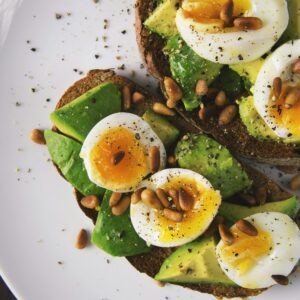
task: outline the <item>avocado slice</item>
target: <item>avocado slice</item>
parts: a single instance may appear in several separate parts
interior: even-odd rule
[[[300,1],[298,0],[289,0],[287,1],[289,13],[289,22],[288,26],[281,39],[280,38],[280,43],[284,43],[290,40],[300,39],[300,13],[299,15],[300,7]]]
[[[50,114],[50,118],[57,128],[63,133],[81,142],[83,142],[90,130],[102,119],[111,114],[121,111],[121,95],[117,86],[112,83],[108,82],[95,87],[68,104]]]
[[[237,285],[229,279],[223,272],[218,263],[215,252],[216,244],[216,240],[213,236],[208,238],[203,238],[180,247],[167,258],[163,263],[158,274],[155,277],[156,280],[173,283],[216,284],[221,285],[232,286]]]
[[[54,132],[50,130],[45,130],[44,134],[49,152],[52,160],[59,169],[68,182],[74,187],[81,193],[86,196],[89,195],[93,195],[102,196],[105,190],[99,187],[90,181],[87,174],[83,161],[79,156],[81,148],[81,144],[76,141],[72,139],[62,135]]]
[[[299,199],[295,196],[283,201],[271,202],[260,206],[254,207],[248,207],[230,203],[226,202],[222,202],[219,210],[219,214],[224,217],[228,221],[234,223],[241,219],[245,218],[249,216],[257,213],[268,212],[280,212],[288,215],[292,218],[296,218],[295,217],[299,209]]]
[[[168,148],[172,145],[178,140],[180,133],[180,131],[164,117],[156,113],[152,110],[148,109],[144,114],[142,117],[151,127],[161,140],[166,148]]]
[[[201,174],[209,180],[215,189],[220,190],[222,197],[227,198],[237,193],[250,187],[252,183],[247,174],[242,168],[240,164],[225,147],[209,137],[203,134],[188,134],[177,144],[175,152],[176,158],[180,167],[183,168],[189,169]]]
[[[101,208],[98,214],[96,224],[92,234],[91,241],[94,245],[113,256],[130,256],[148,252],[152,249],[147,246],[146,242],[139,237],[135,231],[131,222],[129,211],[129,208],[122,216],[114,216],[111,211],[109,204],[109,200],[112,193],[111,191],[106,191],[103,199],[101,203]]]

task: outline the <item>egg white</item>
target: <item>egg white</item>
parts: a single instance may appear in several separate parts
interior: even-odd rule
[[[89,133],[84,142],[80,153],[80,157],[84,160],[84,164],[86,168],[89,178],[92,182],[99,186],[113,191],[122,192],[129,192],[135,190],[138,186],[126,186],[126,182],[124,182],[124,188],[121,189],[115,188],[112,186],[108,186],[102,181],[100,176],[95,176],[93,170],[93,166],[90,158],[91,152],[94,147],[99,141],[101,137],[108,129],[117,128],[126,128],[130,131],[135,135],[138,134],[139,136],[139,142],[144,146],[145,150],[145,155],[148,155],[150,146],[157,146],[160,151],[160,169],[164,168],[166,164],[166,151],[164,146],[162,142],[155,132],[152,129],[149,124],[145,122],[142,118],[134,114],[129,113],[119,112],[108,116],[97,123]],[[150,168],[148,173],[150,173]]]
[[[292,271],[294,267],[297,263],[300,257],[300,232],[298,227],[294,221],[287,215],[276,212],[267,212],[255,214],[246,218],[245,219],[261,230],[266,231],[270,234],[273,244],[272,249],[268,255],[262,257],[258,260],[256,265],[246,273],[240,276],[237,270],[232,268],[227,262],[227,258],[222,256],[221,250],[225,245],[221,239],[216,248],[217,259],[222,269],[229,278],[241,287],[253,289],[258,288],[267,288],[277,283],[272,279],[272,275],[279,275],[288,276]]]
[[[298,75],[292,74],[292,65],[300,56],[300,38],[286,43],[280,47],[273,53],[270,55],[260,70],[254,87],[254,104],[257,111],[266,123],[279,138],[287,139],[290,135],[290,131],[286,128],[280,127],[276,124],[276,120],[270,116],[267,108],[269,105],[269,100],[271,96],[272,91],[273,81],[275,77],[280,77],[284,81],[292,79],[295,83],[300,82],[300,76]]]
[[[222,64],[234,64],[252,61],[267,53],[280,37],[287,27],[289,18],[287,4],[285,0],[251,0],[251,9],[243,15],[247,17],[251,16],[260,18],[263,22],[263,28],[256,30],[249,30],[237,32],[215,33],[210,33],[203,31],[197,31],[197,26],[204,30],[206,25],[195,21],[191,18],[186,18],[183,13],[183,9],[178,9],[176,17],[176,25],[181,36],[190,47],[200,56],[210,61]]]

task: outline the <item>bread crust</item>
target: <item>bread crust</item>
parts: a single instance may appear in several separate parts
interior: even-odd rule
[[[218,125],[217,117],[213,117],[209,120],[204,122],[199,119],[197,112],[188,113],[183,108],[179,106],[178,111],[184,118],[190,122],[200,130],[212,136],[219,142],[230,149],[236,155],[249,159],[254,159],[260,162],[272,164],[280,166],[296,166],[300,167],[300,150],[299,146],[284,143],[275,141],[260,141],[248,134],[247,129],[241,120],[239,115],[234,121],[227,125],[223,126]],[[136,36],[139,49],[143,60],[149,72],[162,83],[163,78],[170,75],[170,68],[169,63],[163,54],[162,50],[166,42],[157,34],[149,32],[143,24],[154,9],[156,5],[156,0],[136,0],[135,10],[136,28]]]

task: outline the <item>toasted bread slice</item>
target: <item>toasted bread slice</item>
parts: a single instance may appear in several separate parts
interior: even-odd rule
[[[120,89],[126,85],[130,86],[132,91],[138,91],[146,96],[146,101],[140,104],[133,106],[130,112],[140,115],[155,102],[161,101],[128,79],[124,77],[116,75],[112,70],[93,70],[88,73],[86,77],[76,82],[66,91],[57,104],[56,109],[64,106],[92,88],[102,83],[110,81],[120,87]],[[152,277],[156,275],[165,258],[175,250],[171,248],[160,248],[154,247],[150,253],[142,255],[127,257],[128,261],[138,270]],[[247,289],[239,287],[227,287],[222,285],[208,284],[180,284],[181,286],[195,290],[200,292],[212,294],[217,297],[225,297],[229,298],[254,296],[260,294],[265,289]],[[285,192],[275,183],[259,172],[251,168],[244,166],[249,176],[253,179],[254,187],[265,187],[268,193],[268,201],[284,200],[292,195]],[[188,132],[198,133],[198,129],[177,115],[171,120],[183,133]],[[84,208],[80,202],[83,196],[75,189],[75,194],[78,204],[85,214],[95,223],[98,213],[94,210]]]
[[[260,141],[248,134],[247,129],[239,117],[238,117],[231,123],[225,126],[219,126],[216,116],[207,121],[201,121],[198,116],[198,112],[190,113],[186,112],[182,106],[177,109],[181,115],[196,126],[200,130],[214,137],[219,142],[230,149],[234,153],[242,157],[276,165],[296,166],[300,166],[300,150],[299,146],[275,141]],[[165,42],[160,36],[147,30],[143,24],[156,6],[157,0],[136,0],[136,33],[137,41],[141,55],[149,72],[161,82],[165,76],[170,76],[170,67],[167,59],[162,52]]]

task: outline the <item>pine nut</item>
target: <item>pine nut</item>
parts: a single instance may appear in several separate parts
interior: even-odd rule
[[[175,108],[177,104],[178,103],[170,99],[168,99],[166,103],[167,107],[171,109]]]
[[[91,209],[94,209],[99,206],[99,202],[97,196],[93,195],[88,195],[90,196],[86,196],[81,199],[80,202],[83,207]]]
[[[144,189],[145,188],[141,188],[137,190],[131,195],[131,203],[134,204],[135,204],[141,201],[142,198],[141,197],[142,192]]]
[[[76,239],[75,246],[78,249],[83,249],[87,246],[88,242],[88,235],[86,230],[85,229],[81,229],[78,234]]]
[[[166,283],[161,281],[156,281],[157,285],[162,288],[165,287]]]
[[[249,221],[241,219],[236,223],[236,227],[242,232],[250,236],[256,236],[258,235],[258,231],[257,230]]]
[[[159,199],[154,191],[149,189],[144,189],[141,194],[141,198],[144,203],[151,208],[160,210],[164,208],[163,207]]]
[[[228,0],[223,6],[220,13],[220,19],[224,21],[225,25],[226,26],[230,26],[232,22],[233,16],[234,4],[232,0]]]
[[[149,150],[149,163],[150,171],[153,173],[157,172],[159,170],[160,166],[160,152],[158,147],[156,146],[151,146]]]
[[[292,68],[292,72],[296,74],[300,74],[300,59],[299,59],[293,64]]]
[[[285,108],[289,109],[293,107],[298,103],[299,103],[300,99],[300,89],[296,88],[292,88],[290,92],[287,95],[285,99],[285,105],[284,103]]]
[[[120,151],[116,153],[115,153],[112,158],[112,164],[114,165],[118,165],[123,159],[125,155],[125,152],[124,151]]]
[[[118,216],[122,215],[126,211],[130,204],[131,198],[130,200],[130,196],[124,196],[118,203],[118,204],[112,207],[112,214],[116,216]]]
[[[180,208],[179,200],[178,191],[172,188],[168,191],[168,193],[171,197],[175,206],[178,211],[181,211],[181,206]]]
[[[233,244],[235,239],[234,235],[232,233],[225,225],[221,223],[221,224],[218,225],[219,233],[221,238],[225,245],[229,246]]]
[[[186,191],[185,189],[181,188],[179,190],[179,204],[182,210],[184,211],[188,211],[193,209],[194,205],[194,200],[192,196],[187,192]]]
[[[278,99],[280,96],[282,89],[282,81],[280,77],[276,77],[275,79],[274,77],[273,84],[273,90],[274,96]]]
[[[129,86],[125,85],[122,90],[122,95],[123,107],[124,111],[128,111],[131,107],[131,102],[132,98],[131,91]]]
[[[238,17],[240,18],[236,18],[233,23],[234,23],[234,27],[235,27],[240,30],[257,30],[261,28],[262,28],[263,24],[262,20],[256,17]]]
[[[267,189],[265,187],[261,186],[262,187],[258,187],[255,191],[255,197],[258,203],[261,205],[265,204],[267,200]]]
[[[109,206],[112,207],[116,205],[120,202],[122,195],[122,193],[114,192],[111,195],[111,196],[109,200]]]
[[[157,190],[156,188],[156,192],[155,190],[157,196],[164,207],[166,208],[170,207],[170,202],[169,202],[167,193],[163,190],[164,189],[159,188]]]
[[[208,86],[206,80],[198,80],[196,85],[196,89],[195,91],[197,96],[203,96],[207,94],[208,90]]]
[[[295,176],[291,179],[291,180],[289,184],[290,189],[294,191],[299,190],[300,188],[300,174],[299,174]]]
[[[169,166],[171,167],[175,167],[177,164],[176,157],[174,155],[170,155],[170,157],[169,155],[167,161]]]
[[[167,208],[166,207],[163,211],[164,216],[168,219],[175,222],[181,222],[183,219],[183,214],[179,212],[172,209]]]
[[[44,131],[43,131],[39,129],[33,129],[31,132],[31,139],[34,143],[42,145],[46,144],[46,141],[44,135]]]
[[[159,102],[155,102],[153,105],[153,111],[154,111],[159,114],[166,116],[175,116],[175,111],[169,108],[165,105],[164,104]]]
[[[221,90],[217,95],[215,99],[215,104],[218,106],[224,106],[226,104],[227,100],[227,98],[225,92]]]
[[[239,195],[243,201],[247,206],[254,206],[258,203],[256,203],[256,199],[251,195],[243,193],[240,193]]]
[[[139,92],[134,92],[132,96],[132,102],[136,104],[143,102],[145,100],[145,96]]]
[[[227,125],[236,117],[238,110],[236,105],[228,105],[228,106],[224,108],[219,117],[219,118],[218,122],[220,126]]]
[[[281,275],[272,275],[272,279],[277,283],[281,285],[284,285],[285,286],[289,284],[289,280],[288,277]]]
[[[199,110],[198,115],[200,120],[204,121],[208,120],[211,116],[215,114],[216,112],[217,111],[215,106],[204,106]]]
[[[180,100],[181,100],[183,95],[181,90],[179,86],[173,79],[169,77],[165,77],[164,80],[164,85],[166,93],[167,93],[168,99],[175,103],[176,103]]]

